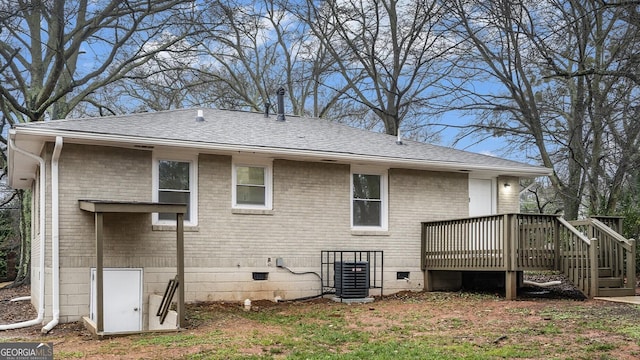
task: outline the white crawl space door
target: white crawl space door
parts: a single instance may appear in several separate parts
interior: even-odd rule
[[[106,333],[134,331],[142,331],[142,269],[136,268],[105,268],[103,271],[103,293],[104,331]],[[97,317],[96,288],[96,269],[92,267],[91,275],[90,319],[96,323]]]
[[[469,178],[469,216],[471,217],[491,215],[496,213],[495,179],[483,179]]]

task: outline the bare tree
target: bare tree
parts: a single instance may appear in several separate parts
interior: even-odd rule
[[[635,113],[629,106],[637,100],[637,86],[617,68],[627,67],[625,47],[637,48],[637,28],[623,20],[625,9],[621,7],[608,7],[597,1],[570,1],[559,0],[515,2],[508,0],[494,2],[450,1],[450,12],[455,15],[457,37],[467,40],[459,49],[463,61],[459,61],[460,77],[451,87],[457,95],[455,108],[470,111],[480,115],[474,129],[509,139],[514,147],[536,149],[538,161],[555,170],[550,181],[561,197],[565,217],[576,218],[580,211],[594,212],[614,205],[629,164],[634,164],[638,140],[636,131],[627,131]]]
[[[74,109],[73,116],[101,116],[105,114],[112,114],[153,111],[158,111],[203,105],[207,103],[202,95],[201,88],[204,82],[198,78],[192,67],[197,65],[200,59],[198,49],[201,43],[197,31],[190,36],[153,55],[143,64],[130,71],[124,76],[110,84],[92,93],[90,106],[84,106],[80,104]],[[200,20],[197,26],[205,26]]]
[[[572,5],[568,9],[563,1],[551,2],[557,13],[562,14],[562,19],[578,45],[570,57],[560,48],[555,48],[544,42],[539,34],[529,34],[547,63],[548,78],[573,86],[578,86],[580,98],[576,105],[587,132],[583,140],[585,182],[587,187],[586,196],[586,206],[590,214],[606,214],[614,212],[629,173],[637,171],[639,159],[637,152],[640,141],[639,129],[635,125],[637,121],[640,84],[638,76],[640,72],[639,42],[640,38],[640,27],[632,19],[637,16],[639,4],[633,2],[610,5],[598,0],[582,2],[568,2]]]
[[[135,100],[140,110],[189,106],[213,106],[221,108],[263,111],[265,104],[275,103],[275,91],[282,86],[287,90],[287,111],[294,114],[321,117],[332,117],[331,108],[352,109],[341,102],[343,91],[335,91],[322,85],[325,78],[331,76],[330,58],[320,42],[313,38],[307,30],[305,23],[292,16],[288,9],[288,0],[263,0],[259,1],[227,0],[208,0],[203,5],[195,26],[200,33],[195,39],[190,40],[199,46],[181,54],[183,65],[179,70],[154,72],[153,68],[162,68],[162,59],[155,59],[137,70],[137,77],[129,76],[118,83],[109,93],[117,92]],[[117,103],[111,106],[117,108]]]
[[[97,90],[121,78],[147,61],[156,54],[169,48],[184,38],[190,31],[191,18],[194,13],[191,2],[184,0],[116,0],[97,2],[85,0],[71,1],[60,0],[42,1],[18,0],[0,3],[0,108],[3,126],[0,136],[5,151],[7,142],[6,127],[16,123],[63,118],[82,101],[91,101],[91,95]],[[28,281],[28,259],[24,253],[17,282]],[[21,224],[23,247],[28,252],[27,224]],[[28,205],[22,201],[22,214],[28,214]],[[22,199],[26,196],[21,191],[18,196]],[[3,166],[7,152],[3,151]]]
[[[396,135],[402,122],[411,117],[420,119],[436,96],[433,85],[448,75],[452,68],[452,64],[445,55],[453,46],[441,21],[447,14],[439,1],[368,0],[364,1],[319,1],[309,0],[295,10],[299,18],[307,22],[309,28],[332,57],[333,67],[339,75],[327,78],[324,84],[340,91],[347,90],[346,94],[354,101],[361,103],[381,120],[387,133]]]
[[[0,54],[3,60],[0,90],[1,109],[10,123],[42,120],[47,116],[53,119],[63,118],[79,103],[87,98],[97,89],[119,79],[157,54],[182,40],[187,31],[185,17],[190,17],[192,13],[189,2],[184,0],[146,1],[113,1],[98,4],[87,0],[67,2],[63,0],[44,2],[37,1],[31,2],[18,1],[18,5],[5,3],[0,11],[4,37],[0,43]]]
[[[247,107],[255,111],[263,111],[265,103],[272,103],[270,100],[280,86],[284,86],[288,94],[288,105],[291,113],[299,115],[326,116],[331,107],[338,101],[340,94],[329,92],[321,87],[321,79],[327,76],[327,58],[325,49],[316,41],[309,37],[304,23],[299,22],[287,10],[287,1],[264,0],[255,2],[228,0],[215,0],[208,9],[207,16],[222,19],[218,28],[208,31],[203,50],[205,56],[211,59],[210,63],[199,68],[201,78],[209,79],[212,89],[208,94],[217,94],[218,103],[226,107]]]

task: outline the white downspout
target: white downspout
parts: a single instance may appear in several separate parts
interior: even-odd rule
[[[41,324],[44,318],[45,306],[44,302],[45,298],[45,278],[44,274],[45,262],[45,251],[46,247],[45,240],[45,196],[46,184],[45,163],[44,159],[17,147],[12,138],[8,135],[9,147],[18,153],[38,161],[40,170],[39,191],[39,243],[40,247],[39,270],[39,302],[37,318],[31,320],[10,324],[0,325],[0,330],[8,330],[27,327]]]
[[[57,135],[51,161],[51,216],[52,238],[52,297],[53,319],[41,329],[41,333],[47,333],[59,323],[60,309],[59,301],[60,297],[59,290],[60,286],[59,275],[59,171],[59,159],[63,144],[63,138]]]

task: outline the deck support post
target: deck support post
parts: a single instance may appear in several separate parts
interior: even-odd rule
[[[424,291],[428,292],[432,292],[433,290],[433,275],[431,270],[425,269],[424,272]]]
[[[591,298],[598,296],[599,280],[599,267],[598,256],[599,252],[598,245],[599,242],[597,238],[590,239],[589,256],[590,263],[589,264],[589,269],[590,273],[589,275],[590,281],[588,294],[590,299]]]
[[[554,221],[554,226],[553,230],[554,238],[554,243],[553,247],[554,253],[554,270],[563,271],[562,260],[561,256],[560,231],[560,223],[556,217]]]
[[[636,267],[636,243],[635,239],[628,239],[631,248],[629,252],[627,252],[627,270],[626,268],[627,283],[626,287],[629,288],[635,289],[636,285],[635,276],[637,270]]]
[[[517,298],[518,278],[518,272],[514,271],[505,271],[505,296],[507,300],[514,300]]]

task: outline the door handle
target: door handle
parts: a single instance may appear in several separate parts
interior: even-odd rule
[[[137,307],[132,310],[137,311],[139,310],[139,309]]]

